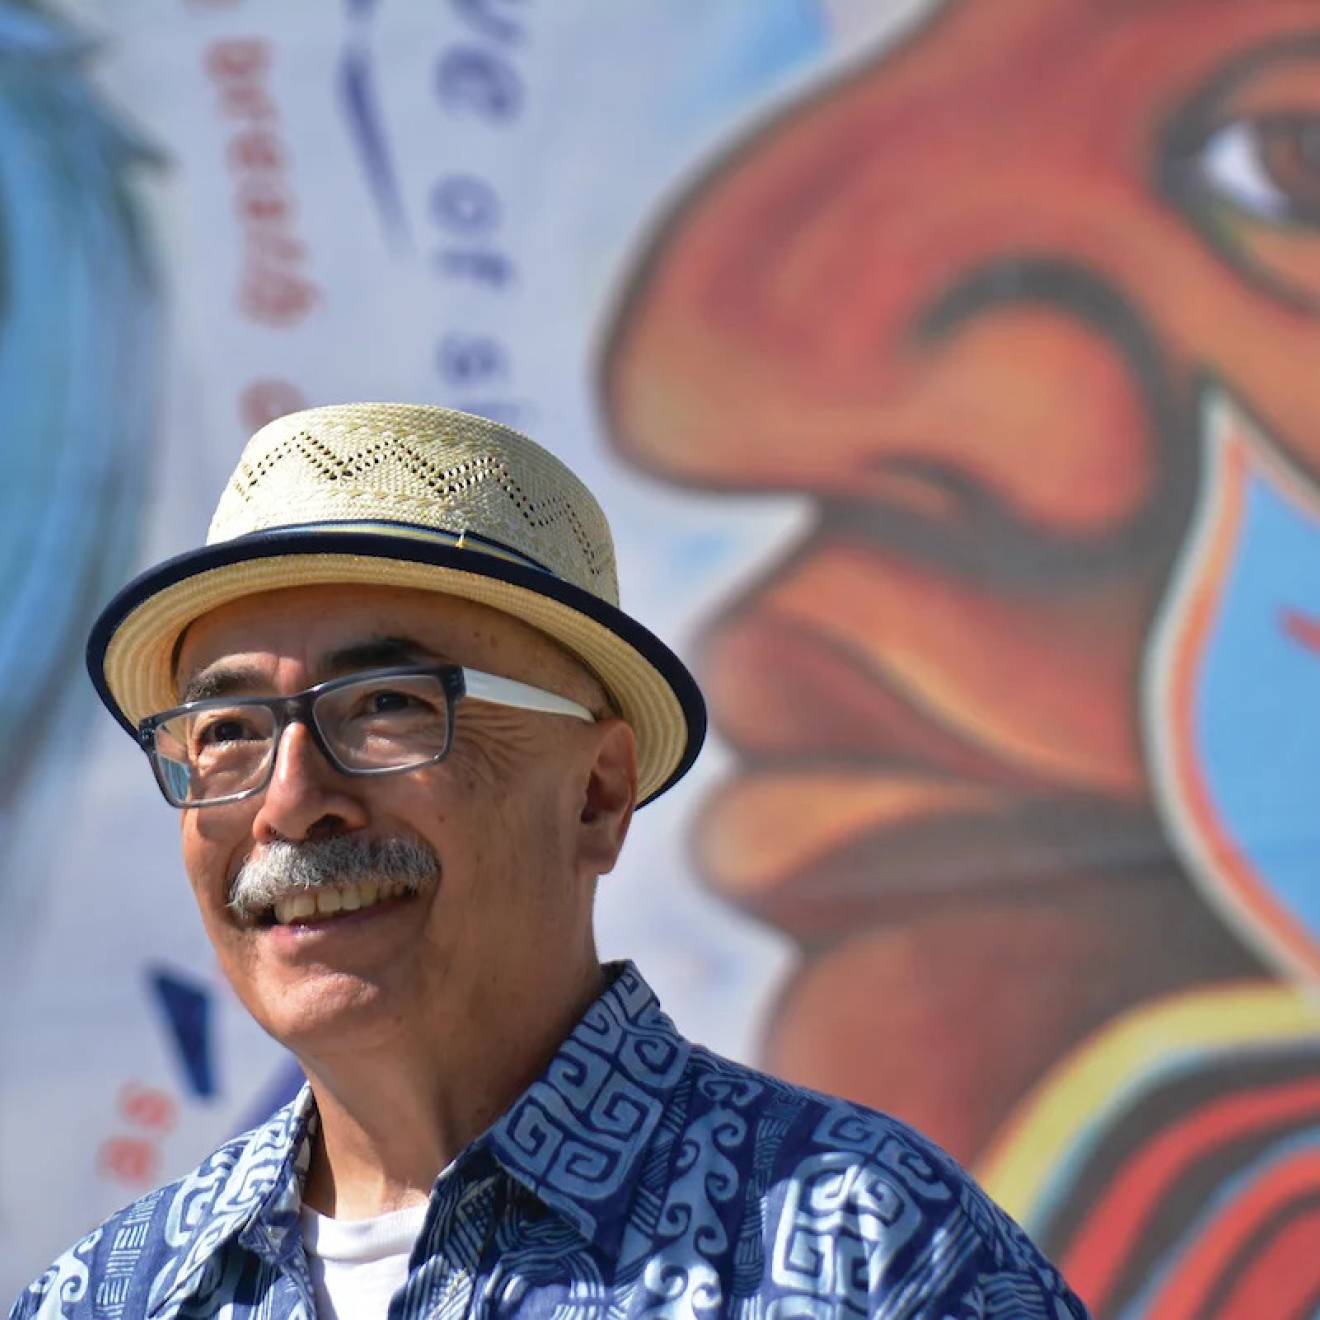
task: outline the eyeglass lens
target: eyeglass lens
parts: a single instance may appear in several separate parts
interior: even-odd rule
[[[442,757],[448,745],[449,705],[443,683],[431,674],[384,677],[371,676],[319,692],[312,705],[312,716],[323,743],[340,770],[368,772],[411,768]],[[278,720],[270,706],[239,699],[180,714],[156,727],[154,752],[167,793],[180,805],[239,795],[265,782],[274,758]]]

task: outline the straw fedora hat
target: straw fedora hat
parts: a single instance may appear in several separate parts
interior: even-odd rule
[[[95,622],[86,653],[93,684],[112,714],[135,738],[140,720],[177,702],[173,665],[177,645],[189,623],[222,604],[268,589],[327,583],[421,588],[476,601],[523,620],[557,641],[595,673],[638,738],[639,804],[666,790],[691,766],[705,735],[705,708],[698,687],[681,660],[653,634],[619,609],[612,538],[604,514],[586,487],[558,460],[523,435],[487,419],[439,407],[371,403],[314,408],[266,424],[249,442],[215,512],[205,546],[174,557],[140,575],[113,598]]]

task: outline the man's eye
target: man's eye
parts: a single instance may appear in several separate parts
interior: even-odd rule
[[[412,695],[402,691],[381,689],[367,694],[362,703],[363,713],[375,715],[388,714],[411,711],[419,708],[422,704]]]
[[[224,716],[215,718],[198,725],[194,732],[194,740],[200,747],[211,747],[221,744],[255,740],[264,736],[251,722],[236,716]]]
[[[1235,120],[1218,129],[1201,145],[1198,162],[1202,188],[1255,219],[1274,224],[1315,222],[1320,204],[1320,117],[1307,115]]]

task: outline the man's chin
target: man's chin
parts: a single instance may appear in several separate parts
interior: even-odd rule
[[[350,1050],[360,1051],[397,1033],[407,995],[398,975],[374,976],[368,971],[321,969],[303,974],[293,981],[282,977],[275,984],[267,983],[245,1003],[250,1013],[266,1033],[305,1062]]]
[[[391,1004],[396,1017],[409,993],[416,999],[417,969],[410,952],[422,939],[428,895],[410,895],[360,911],[338,913],[313,920],[258,924],[232,931],[227,942],[239,956],[225,959],[230,983],[250,1013],[266,1031],[297,1054],[299,1040],[320,1039],[325,1032],[341,1033],[365,1024]]]

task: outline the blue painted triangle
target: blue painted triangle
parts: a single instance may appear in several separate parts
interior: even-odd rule
[[[203,983],[186,980],[176,973],[157,969],[149,971],[149,984],[161,1009],[189,1088],[197,1097],[210,1098],[216,1094],[216,1086],[212,1058],[210,1031],[210,992]]]

